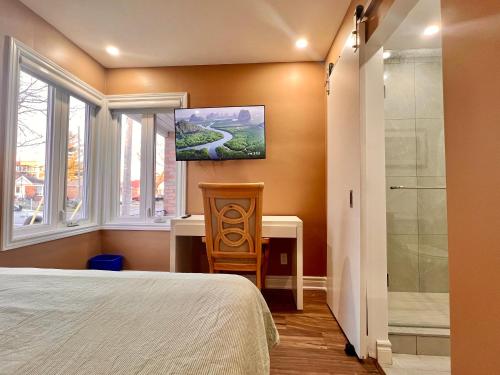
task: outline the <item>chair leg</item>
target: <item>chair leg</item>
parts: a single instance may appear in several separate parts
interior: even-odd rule
[[[207,256],[208,263],[209,267],[209,271],[211,274],[216,272],[214,270],[213,262],[212,258],[208,255],[208,251],[209,250],[205,249],[205,253]]]
[[[256,274],[256,285],[259,290],[263,289],[262,288],[261,279],[261,270],[258,268],[257,267]]]

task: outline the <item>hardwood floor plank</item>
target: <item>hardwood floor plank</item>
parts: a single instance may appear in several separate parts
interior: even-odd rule
[[[364,374],[380,374],[373,359],[368,359],[362,361],[355,357],[349,357],[344,352],[346,340],[338,324],[331,313],[326,303],[326,293],[319,291],[304,291],[304,312],[297,312],[294,306],[293,297],[289,291],[279,290],[264,290],[263,293],[273,314],[274,320],[280,334],[280,344],[271,353],[271,375],[323,375],[328,374],[341,375]]]

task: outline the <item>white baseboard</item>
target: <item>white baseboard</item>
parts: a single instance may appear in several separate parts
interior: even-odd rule
[[[268,275],[266,278],[266,288],[273,289],[292,289],[292,276],[288,276]],[[303,290],[322,290],[326,291],[326,277],[308,276],[303,276]],[[255,280],[255,275],[248,275],[247,277],[254,282]]]
[[[303,289],[306,290],[321,290],[326,291],[326,282],[327,278],[325,277],[311,276],[304,276],[303,279]]]
[[[377,355],[377,362],[381,365],[388,365],[392,364],[392,345],[390,341],[388,340],[376,340]]]

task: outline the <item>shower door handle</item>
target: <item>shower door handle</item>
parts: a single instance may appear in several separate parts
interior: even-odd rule
[[[439,189],[444,190],[447,188],[445,187],[409,187],[403,186],[399,185],[401,186],[390,186],[390,189],[393,190],[405,190],[422,189]]]

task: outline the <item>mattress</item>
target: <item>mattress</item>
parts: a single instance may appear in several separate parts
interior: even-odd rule
[[[0,268],[0,374],[265,374],[269,374],[269,352],[280,340],[269,310],[259,290],[246,278],[235,275],[218,275],[128,271],[118,272],[83,270],[52,270]]]

